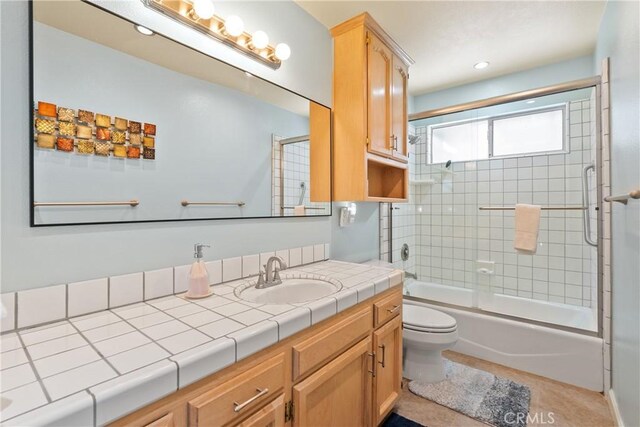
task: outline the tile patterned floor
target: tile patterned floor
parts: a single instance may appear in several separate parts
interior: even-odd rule
[[[602,394],[566,384],[542,377],[454,352],[448,351],[443,354],[450,360],[495,374],[529,386],[532,393],[530,412],[532,416],[537,413],[539,418],[528,423],[529,427],[537,426],[578,427],[613,427],[615,424],[606,401]],[[400,415],[430,427],[482,427],[486,425],[450,409],[415,395],[409,391],[406,383],[395,411]],[[554,424],[550,423],[548,412],[553,412]],[[546,418],[542,418],[543,413]]]

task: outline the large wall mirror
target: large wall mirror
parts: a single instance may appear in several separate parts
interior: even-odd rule
[[[33,128],[31,181],[32,189],[32,226],[100,223],[331,215],[331,167],[330,162],[331,115],[329,108],[203,54],[160,35],[146,36],[136,30],[132,22],[80,1],[59,2],[33,1],[32,6],[33,25],[32,38]]]

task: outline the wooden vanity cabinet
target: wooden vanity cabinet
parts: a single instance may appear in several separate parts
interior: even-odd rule
[[[401,392],[402,370],[402,321],[401,316],[397,316],[373,333],[373,348],[376,355],[374,384],[373,391],[373,425],[379,425],[391,410],[399,397]]]
[[[333,95],[334,133],[333,172],[334,200],[365,201],[386,201],[391,202],[406,201],[408,196],[407,139],[407,94],[408,68],[413,61],[368,14],[363,13],[331,29],[334,40],[334,84]]]
[[[372,374],[371,367],[372,363],[371,337],[367,337],[340,355],[306,379],[293,387],[293,401],[294,409],[293,426],[300,427],[335,426],[365,427],[371,425],[371,404]]]
[[[232,426],[257,427],[375,426],[380,424],[389,413],[399,397],[402,371],[402,325],[401,310],[393,308],[402,300],[402,286],[396,286],[245,359],[114,422],[113,426],[182,427],[228,427]]]

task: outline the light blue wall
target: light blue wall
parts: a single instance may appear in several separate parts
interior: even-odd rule
[[[515,73],[426,94],[415,96],[411,112],[419,112],[497,96],[574,80],[590,77],[594,76],[593,60],[592,56],[582,56],[574,59]]]
[[[601,24],[594,61],[596,69],[600,69],[601,59],[610,57],[611,139],[611,158],[612,194],[623,194],[640,187],[640,123],[640,33],[640,3],[633,1],[619,1],[609,0]],[[640,258],[640,201],[632,201],[626,206],[612,203],[612,385],[624,426],[640,426],[640,319],[640,269],[638,265]]]
[[[339,227],[339,212],[340,208],[345,206],[346,203],[336,202],[333,207],[332,230],[332,258],[352,262],[360,262],[379,258],[379,203],[365,202],[356,204],[357,210],[355,223],[349,226],[343,228]]]
[[[28,18],[27,2],[11,2],[1,1],[0,46],[2,96],[0,108],[0,160],[1,272],[2,292],[151,269],[191,262],[193,242],[210,242],[214,246],[206,255],[211,259],[331,241],[331,218],[232,220],[200,222],[68,227],[34,229],[29,227],[29,128],[30,124]],[[289,80],[293,89],[328,105],[331,97],[331,38],[326,29],[292,2],[257,2],[254,10],[242,2],[223,2],[225,9],[231,9],[235,3],[241,4],[244,9],[239,13],[253,29],[265,22],[263,29],[273,35],[274,40],[283,40],[292,44],[292,56],[278,73],[264,71],[267,77],[276,75],[278,83],[285,85]],[[152,13],[137,10],[141,1],[108,2],[115,7],[136,9],[138,13]],[[232,51],[226,55],[233,58],[239,66],[253,62]],[[258,75],[262,72],[255,64],[249,64]],[[84,66],[89,73],[92,66]],[[192,31],[182,35],[196,34]],[[217,45],[209,40],[209,45]]]

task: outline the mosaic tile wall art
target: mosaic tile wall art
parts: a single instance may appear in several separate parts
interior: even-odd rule
[[[155,160],[156,140],[156,125],[126,119],[80,109],[76,110],[47,102],[39,101],[34,113],[35,143],[38,148],[85,155],[93,155],[106,157]]]

